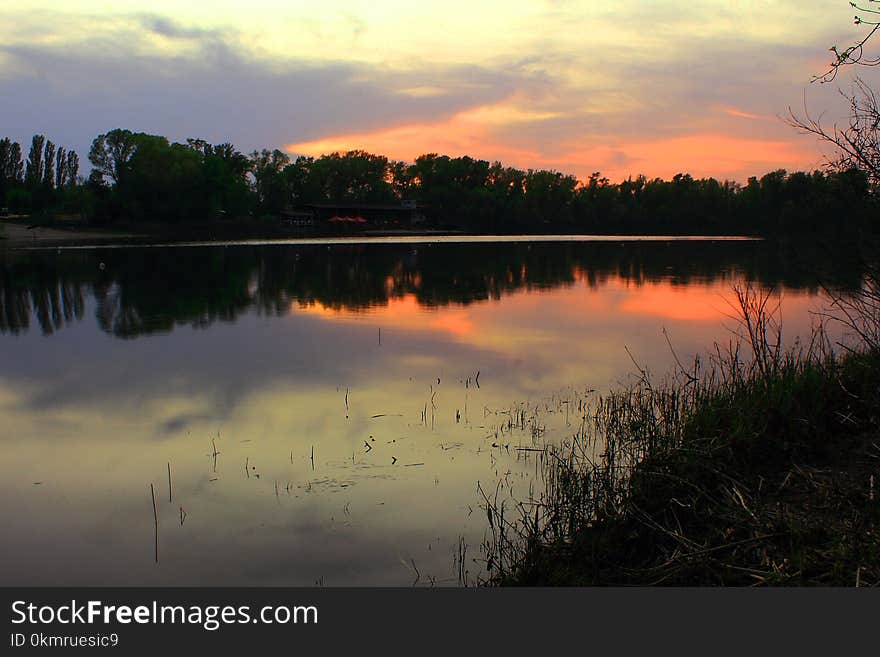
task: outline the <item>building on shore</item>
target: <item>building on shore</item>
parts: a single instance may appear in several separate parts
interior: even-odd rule
[[[296,227],[366,230],[377,228],[405,228],[422,226],[426,223],[425,208],[414,201],[406,200],[397,203],[327,203],[305,204],[283,211],[280,218],[285,224]]]

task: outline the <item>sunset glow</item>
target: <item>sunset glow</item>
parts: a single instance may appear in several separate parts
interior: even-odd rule
[[[859,34],[846,3],[798,8],[795,21],[790,3],[716,0],[698,5],[668,0],[634,11],[628,2],[506,2],[502,12],[490,3],[447,2],[441,6],[343,0],[312,8],[268,0],[247,3],[191,3],[127,1],[110,4],[89,0],[75,3],[25,1],[0,10],[0,79],[6,97],[18,97],[17,107],[4,107],[4,126],[21,140],[40,129],[85,152],[92,137],[115,126],[167,135],[174,141],[196,136],[214,142],[231,140],[243,150],[282,147],[295,156],[361,148],[408,161],[423,153],[469,155],[522,168],[553,168],[583,178],[598,170],[614,181],[632,175],[668,177],[680,171],[741,181],[777,168],[809,169],[822,165],[824,154],[813,139],[796,133],[778,117],[806,101],[815,112],[828,110],[829,121],[845,112],[833,94],[823,94],[809,81],[827,65],[824,54],[832,44],[848,44]]]
[[[198,644],[198,654],[294,646],[312,653],[348,639],[361,652],[378,636],[407,652],[440,633],[455,652],[526,650],[515,623],[527,613],[561,631],[532,633],[544,653],[559,644],[642,651],[627,634],[684,639],[731,635],[727,614],[713,628],[678,603],[608,611],[593,631],[594,610],[570,602],[461,606],[452,589],[595,588],[880,587],[880,551],[872,547],[880,417],[880,214],[880,0],[793,3],[789,0],[443,0],[324,0],[17,0],[0,4],[0,418],[3,549],[0,578],[11,607],[11,647],[122,647],[121,654]],[[444,589],[450,615],[408,601],[427,588]],[[804,612],[793,607],[791,621],[771,623],[786,635],[815,645],[815,632],[793,632]],[[370,588],[408,599],[374,604]],[[767,645],[746,625],[743,644]],[[701,632],[677,631],[692,617]]]
[[[293,302],[291,312],[319,317],[323,320],[374,324],[393,331],[416,331],[439,332],[451,339],[476,346],[490,347],[511,339],[511,334],[524,345],[540,339],[540,334],[529,327],[532,322],[526,318],[533,314],[541,300],[540,295],[524,291],[505,298],[506,316],[498,317],[491,301],[479,301],[467,304],[446,306],[433,310],[420,304],[416,295],[410,292],[389,299],[386,304],[363,309],[332,308],[318,302],[306,303]],[[582,318],[599,318],[611,316],[631,316],[635,322],[653,319],[669,322],[705,322],[720,324],[736,316],[736,297],[731,282],[722,280],[714,283],[695,286],[678,285],[673,280],[637,283],[616,277],[604,280],[600,285],[603,294],[585,293],[586,280],[581,276],[576,287],[555,293],[562,301],[552,306],[552,313],[568,322]],[[788,291],[783,294],[786,307],[797,314],[806,314],[816,303],[809,295]]]

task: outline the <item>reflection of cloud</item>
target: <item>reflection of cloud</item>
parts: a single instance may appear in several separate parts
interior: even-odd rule
[[[164,437],[169,437],[174,434],[179,433],[191,426],[200,423],[208,422],[212,420],[216,421],[216,416],[210,414],[188,413],[181,413],[159,423],[156,429],[157,436]]]
[[[460,337],[466,337],[474,332],[474,324],[465,313],[449,314],[448,313],[431,322],[431,326],[443,330]]]
[[[719,322],[730,314],[732,301],[734,296],[729,284],[700,287],[671,286],[667,284],[658,284],[648,283],[640,287],[636,293],[630,294],[618,305],[619,311],[645,317],[654,316],[670,320],[705,321]]]
[[[346,309],[331,308],[319,302],[304,304],[294,303],[295,312],[321,317],[325,319],[360,322],[366,319],[379,322],[383,325],[394,330],[418,331],[435,330],[460,338],[466,337],[473,332],[474,326],[466,308],[454,305],[430,312],[419,303],[415,294],[407,293],[402,296],[390,298],[385,305],[372,307],[367,310],[354,311]]]
[[[329,309],[319,303],[293,308],[289,314],[272,318],[243,313],[233,323],[212,325],[208,330],[175,332],[129,341],[107,339],[96,326],[82,325],[65,333],[65,339],[46,339],[33,332],[14,338],[0,336],[4,366],[0,380],[0,407],[10,441],[27,434],[34,414],[57,435],[89,436],[97,416],[105,434],[134,432],[152,440],[201,433],[203,439],[211,425],[248,415],[240,438],[256,438],[284,427],[304,439],[328,432],[327,422],[344,419],[344,390],[353,390],[352,409],[364,404],[363,413],[346,418],[350,431],[370,431],[357,420],[379,412],[398,412],[386,404],[404,405],[412,400],[405,388],[440,375],[482,370],[483,380],[500,382],[494,394],[525,396],[581,381],[600,386],[631,370],[624,344],[650,354],[663,347],[659,329],[666,325],[693,354],[725,334],[733,278],[710,282],[694,280],[683,286],[668,280],[638,284],[614,274],[597,281],[578,274],[572,284],[542,291],[520,290],[492,300],[442,306],[420,305],[412,293],[360,312]],[[814,296],[787,292],[784,300],[787,335],[805,334]],[[654,364],[663,364],[663,354],[657,352]]]

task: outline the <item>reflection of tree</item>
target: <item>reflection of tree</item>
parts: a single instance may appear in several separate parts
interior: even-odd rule
[[[211,248],[203,249],[174,248],[157,250],[126,250],[106,252],[103,256],[108,279],[103,286],[95,286],[98,320],[102,329],[119,337],[134,337],[144,334],[169,331],[177,324],[205,326],[216,321],[234,321],[240,312],[252,305],[253,299],[247,285],[256,264],[252,258],[241,258],[224,249]]]
[[[17,259],[12,261],[0,261],[0,332],[17,334],[28,330],[32,319],[36,319],[44,334],[48,335],[84,316],[86,290],[82,279],[73,272],[63,274],[49,262],[31,262]]]
[[[0,262],[0,333],[18,333],[28,330],[34,318],[46,335],[84,316],[87,297],[94,297],[97,322],[102,331],[124,338],[169,331],[177,325],[205,327],[219,321],[234,322],[243,313],[251,311],[269,315],[285,315],[293,304],[320,304],[331,308],[357,311],[387,304],[390,299],[412,294],[422,306],[464,304],[501,297],[521,290],[555,288],[580,281],[597,288],[616,277],[634,285],[668,279],[678,284],[719,281],[739,274],[766,286],[817,289],[820,275],[823,283],[841,287],[857,287],[861,274],[845,257],[826,251],[792,253],[771,242],[609,242],[605,243],[557,243],[310,245],[258,247],[139,249],[106,250],[62,255],[39,253],[10,255]]]

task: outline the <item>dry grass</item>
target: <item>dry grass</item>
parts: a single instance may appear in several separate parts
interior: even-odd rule
[[[770,295],[745,286],[737,290],[742,333],[687,369],[682,365],[663,383],[655,385],[644,371],[638,384],[590,402],[577,431],[560,445],[546,448],[543,455],[544,492],[538,498],[517,504],[515,512],[487,496],[484,501],[491,531],[484,547],[489,584],[572,585],[595,584],[654,585],[877,585],[880,581],[880,502],[875,491],[880,472],[880,360],[873,286],[869,281],[862,296],[835,299],[844,320],[860,338],[843,353],[833,350],[820,326],[807,343],[785,350]]]

